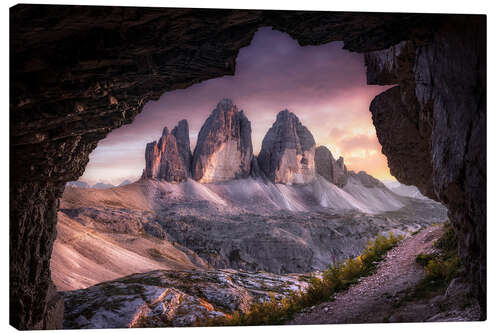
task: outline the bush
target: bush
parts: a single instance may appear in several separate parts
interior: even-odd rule
[[[449,223],[445,223],[445,231],[441,237],[433,244],[439,252],[431,254],[420,253],[417,257],[415,261],[423,266],[426,274],[424,279],[418,284],[409,299],[429,297],[429,295],[443,292],[451,281],[460,274],[461,268],[461,264],[458,257],[456,236],[453,229]]]
[[[425,267],[430,261],[436,258],[436,256],[435,254],[431,254],[421,253],[417,255],[416,260],[417,263]]]
[[[424,268],[426,272],[426,278],[430,280],[440,280],[449,283],[453,278],[457,277],[460,266],[460,262],[458,256],[453,257],[445,260],[435,259],[430,260],[428,264]]]
[[[456,236],[454,230],[449,222],[447,222],[444,226],[445,230],[444,234],[438,239],[434,245],[443,252],[443,255],[448,255],[453,256],[457,251],[457,241]]]
[[[378,263],[383,257],[387,251],[394,247],[403,237],[395,237],[391,232],[389,237],[382,236],[376,237],[375,241],[369,241],[361,255],[353,259],[348,259],[343,263],[333,265],[323,272],[321,278],[313,277],[310,280],[310,284],[305,292],[293,292],[288,296],[278,301],[271,293],[270,300],[266,302],[252,304],[249,313],[241,313],[237,311],[230,316],[223,318],[219,317],[208,321],[205,326],[238,326],[282,324],[291,318],[296,313],[306,308],[326,301],[337,292],[347,289],[350,285],[357,282],[359,278],[371,274],[375,269]]]

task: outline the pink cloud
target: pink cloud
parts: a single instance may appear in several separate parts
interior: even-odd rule
[[[343,151],[348,152],[362,149],[365,150],[374,150],[379,151],[381,150],[381,146],[376,136],[374,135],[368,135],[360,134],[362,135],[357,135],[345,137],[338,142],[339,148]]]

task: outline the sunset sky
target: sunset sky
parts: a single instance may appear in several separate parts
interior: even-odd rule
[[[263,137],[275,120],[277,112],[286,109],[294,112],[312,133],[318,145],[326,145],[336,157],[343,156],[348,169],[357,171],[364,170],[382,180],[392,180],[385,157],[381,151],[371,119],[369,105],[374,96],[390,87],[366,85],[363,55],[342,50],[342,41],[318,46],[301,47],[287,34],[263,28],[256,33],[250,46],[241,49],[238,56],[235,75],[209,80],[182,90],[167,92],[157,101],[148,103],[132,124],[116,129],[100,142],[90,156],[90,161],[81,180],[91,183],[105,182],[117,185],[126,179],[135,180],[141,175],[145,163],[144,154],[146,143],[158,139],[165,125],[171,130],[181,119],[188,119],[192,149],[196,143],[197,135],[203,123],[220,100],[225,97],[230,98],[246,115],[251,122],[254,153],[258,155]]]

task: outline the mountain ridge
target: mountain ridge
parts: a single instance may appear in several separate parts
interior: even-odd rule
[[[261,178],[267,182],[287,184],[304,184],[313,183],[319,174],[329,182],[341,187],[347,185],[347,178],[357,174],[347,171],[342,155],[336,160],[326,146],[317,146],[313,135],[294,113],[286,109],[277,113],[275,121],[264,137],[259,154],[255,156],[253,152],[251,133],[251,124],[245,115],[229,98],[223,98],[207,118],[199,132],[197,142],[192,154],[189,141],[189,129],[187,120],[181,120],[170,134],[165,126],[160,140],[151,142],[146,145],[145,156],[146,165],[142,178],[151,179],[161,179],[172,182],[184,182],[190,178],[202,183],[215,183],[244,178]],[[180,170],[180,176],[173,172],[167,170]],[[171,142],[167,146],[164,142]],[[362,173],[359,177],[365,177]]]

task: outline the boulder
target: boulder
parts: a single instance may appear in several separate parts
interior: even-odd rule
[[[225,181],[240,178],[245,178],[250,175],[251,165],[251,161],[253,157],[253,150],[251,138],[251,124],[242,110],[240,112],[230,99],[222,99],[201,128],[193,155],[192,170],[192,175],[194,179],[202,183],[211,183]]]
[[[262,170],[270,180],[276,183],[293,184],[300,184],[309,183],[314,180],[315,174],[314,160],[315,148],[315,141],[310,131],[304,126],[301,123],[297,116],[288,110],[284,110],[278,113],[276,121],[266,134],[263,141],[261,150],[258,156],[258,161]]]

